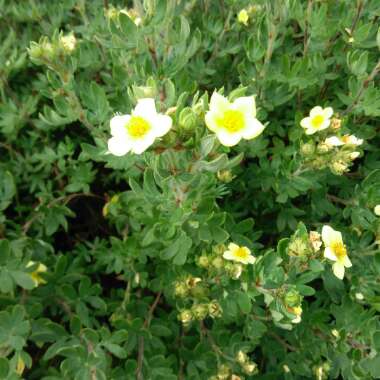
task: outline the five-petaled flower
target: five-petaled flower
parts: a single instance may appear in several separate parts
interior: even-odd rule
[[[325,225],[322,229],[322,239],[324,243],[325,247],[324,253],[324,257],[330,260],[334,261],[333,267],[333,272],[338,279],[344,279],[345,267],[348,268],[352,266],[350,259],[348,258],[347,251],[346,247],[343,242],[341,233],[335,230],[329,226]]]
[[[255,100],[253,96],[237,98],[232,104],[229,100],[216,92],[214,92],[210,100],[210,108],[205,117],[205,121],[208,128],[215,133],[221,144],[229,147],[238,144],[242,138],[248,140],[252,139],[261,134],[264,129],[264,125],[256,119],[256,111]]]
[[[315,106],[317,107],[312,108],[310,112],[308,117],[303,118],[300,123],[301,127],[306,128],[306,134],[309,135],[313,134],[318,131],[324,130],[330,126],[330,119],[333,114],[333,110],[331,107],[323,108],[319,106]]]
[[[249,249],[249,248],[243,246],[241,247],[236,244],[232,243],[231,242],[228,246],[228,250],[223,253],[223,255],[224,259],[239,262],[243,264],[253,264],[256,260],[256,258],[252,255],[250,250]]]
[[[362,144],[363,143],[363,139],[358,139],[356,136],[352,135],[345,135],[341,137],[335,136],[328,137],[325,141],[326,144],[330,146],[338,146],[347,145],[358,146]]]
[[[166,115],[157,113],[155,105],[154,99],[150,98],[139,99],[131,115],[117,115],[112,118],[110,122],[110,127],[112,136],[108,141],[108,149],[111,154],[118,156],[122,156],[130,152],[137,154],[143,153],[147,148],[153,144],[156,138],[164,136],[172,127],[172,121],[171,117]]]

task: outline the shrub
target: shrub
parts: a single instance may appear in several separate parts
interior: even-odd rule
[[[1,29],[0,182],[0,379],[86,380],[121,379],[176,380],[217,379],[380,379],[380,252],[380,182],[379,127],[380,105],[379,74],[379,2],[375,0],[340,1],[150,0],[129,2],[100,0],[24,1],[1,1]]]

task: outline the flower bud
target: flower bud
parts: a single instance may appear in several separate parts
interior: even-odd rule
[[[202,279],[200,278],[189,276],[186,280],[186,285],[190,288],[191,288],[195,287],[198,283],[202,281]]]
[[[197,118],[193,111],[190,107],[186,107],[180,112],[179,117],[179,124],[184,128],[182,129],[187,130],[189,131],[194,129],[196,125],[197,119]]]
[[[257,364],[253,362],[249,362],[243,365],[243,371],[248,375],[252,375],[258,372],[257,368]]]
[[[77,41],[74,35],[75,34],[71,34],[64,36],[60,36],[59,41],[60,46],[62,47],[65,53],[70,54],[74,51],[77,43]]]
[[[182,282],[176,282],[174,288],[174,294],[179,297],[183,298],[187,296],[188,294],[188,287]]]
[[[237,18],[239,23],[244,24],[246,26],[248,25],[249,15],[246,9],[242,9],[238,14]]]
[[[342,120],[338,118],[334,117],[331,119],[330,126],[333,130],[337,130],[341,128]]]
[[[189,310],[184,310],[179,314],[178,318],[185,326],[189,325],[193,319],[193,315],[191,311]]]
[[[376,205],[374,208],[374,212],[376,216],[380,216],[380,204]]]
[[[243,364],[247,362],[248,358],[247,354],[241,350],[240,349],[236,355],[236,360],[239,364]]]
[[[334,337],[338,339],[339,337],[340,339],[340,334],[338,330],[337,329],[333,329],[332,328],[331,333]]]
[[[213,259],[212,264],[216,269],[220,269],[223,268],[224,264],[224,260],[220,257],[217,257]]]
[[[322,142],[318,144],[317,149],[318,153],[323,153],[321,154],[329,152],[331,149],[331,145],[328,144],[324,142]]]
[[[306,156],[312,155],[315,151],[315,145],[311,142],[307,142],[309,143],[302,144],[301,147],[301,153]]]
[[[341,175],[346,171],[348,167],[346,163],[345,163],[341,160],[336,160],[338,161],[333,161],[331,165],[329,165],[330,168],[333,173],[337,175]]]
[[[217,172],[217,177],[221,182],[225,183],[229,183],[233,180],[234,176],[232,174],[230,170],[222,170]]]
[[[290,368],[285,364],[283,365],[283,369],[285,373],[289,373],[290,372]]]
[[[208,311],[208,305],[206,304],[197,304],[193,305],[191,310],[193,315],[196,320],[203,320],[207,317]]]
[[[208,312],[210,316],[210,317],[215,318],[221,317],[222,313],[222,309],[218,301],[214,300],[208,304]]]
[[[209,256],[203,255],[198,258],[198,265],[203,268],[208,268],[210,264],[210,261],[208,257]]]
[[[315,252],[318,252],[321,246],[322,246],[321,235],[316,231],[310,231],[309,234],[309,240]]]
[[[233,279],[239,279],[241,275],[243,270],[243,266],[241,264],[231,263],[227,263],[226,266],[226,271],[229,276]]]
[[[309,246],[303,239],[299,238],[295,238],[289,243],[288,248],[288,255],[292,256],[301,257],[306,257],[310,252],[310,248]]]
[[[218,367],[217,379],[220,380],[227,380],[229,377],[231,372],[230,368],[227,365],[223,364]]]
[[[290,307],[295,307],[299,305],[302,301],[302,297],[296,289],[290,289],[285,295],[285,296],[284,300],[286,305]]]
[[[355,298],[360,301],[364,299],[364,295],[361,293],[359,292],[355,294]]]

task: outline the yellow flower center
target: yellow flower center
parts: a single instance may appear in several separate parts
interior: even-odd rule
[[[350,136],[348,135],[343,135],[345,136],[341,137],[342,142],[346,144],[350,141]]]
[[[225,111],[222,118],[220,119],[219,124],[222,128],[225,128],[228,132],[233,133],[237,132],[244,128],[244,116],[241,111],[235,110],[229,110]]]
[[[243,259],[243,260],[248,258],[249,257],[249,253],[248,250],[242,247],[240,247],[234,251],[234,256],[238,258]]]
[[[126,127],[128,131],[129,135],[135,138],[141,138],[146,135],[146,134],[151,128],[149,123],[143,118],[139,116],[132,116],[128,123],[127,123]]]
[[[333,243],[331,247],[336,256],[338,260],[342,260],[347,254],[347,251],[345,246],[342,242]]]
[[[320,127],[324,121],[324,117],[321,115],[317,115],[313,117],[311,121],[312,126],[317,129],[320,128]]]

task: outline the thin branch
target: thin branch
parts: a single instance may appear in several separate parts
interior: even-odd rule
[[[269,331],[268,334],[269,335],[279,342],[284,348],[288,350],[293,352],[297,351],[297,348],[293,346],[288,343],[282,338],[275,333],[271,331]]]

